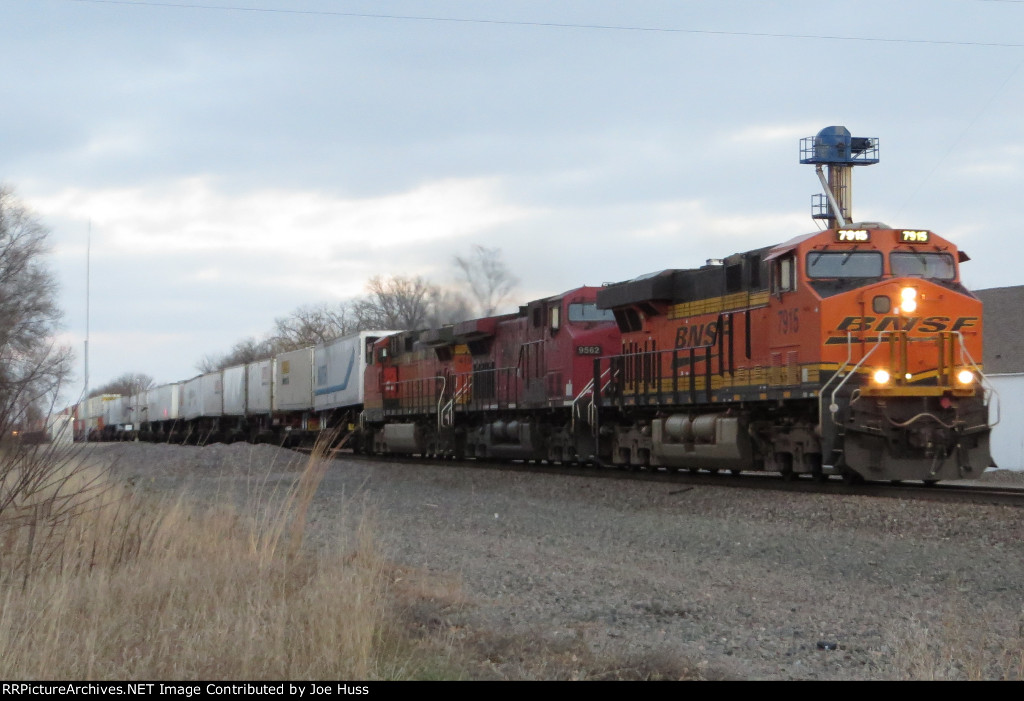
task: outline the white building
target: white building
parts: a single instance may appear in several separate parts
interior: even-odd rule
[[[991,422],[998,421],[991,433],[991,453],[997,467],[1024,471],[1024,326],[1021,322],[1024,314],[1024,286],[974,290],[975,295],[983,301],[984,370],[998,396],[992,400]]]

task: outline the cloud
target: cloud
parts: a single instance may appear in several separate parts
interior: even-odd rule
[[[219,190],[212,178],[194,177],[163,185],[92,190],[69,188],[54,194],[31,197],[30,202],[40,215],[92,221],[94,248],[129,253],[135,258],[174,253],[257,252],[279,256],[321,259],[325,256],[372,252],[403,245],[455,237],[505,224],[527,215],[526,209],[504,201],[496,178],[442,179],[406,191],[377,197],[353,199],[320,192],[271,189],[234,193]]]
[[[806,215],[789,212],[754,212],[747,214],[725,214],[714,211],[704,202],[699,200],[688,200],[662,204],[656,210],[653,223],[632,230],[626,235],[630,238],[657,240],[662,241],[664,250],[672,250],[684,241],[696,239],[711,245],[717,245],[724,250],[730,247],[747,246],[753,248],[763,245],[791,231],[804,231],[809,229]],[[708,248],[708,255],[717,253],[714,248]],[[717,255],[726,255],[718,251]]]
[[[1019,161],[994,161],[970,163],[960,167],[957,170],[959,174],[969,177],[986,178],[1015,178],[1021,176],[1021,169]]]
[[[798,143],[799,139],[817,134],[822,128],[821,123],[813,123],[809,121],[803,124],[757,125],[746,126],[727,135],[727,139],[732,142],[745,143],[760,143],[784,141],[788,144]]]

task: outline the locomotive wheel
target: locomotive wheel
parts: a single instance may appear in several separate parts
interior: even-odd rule
[[[811,470],[812,477],[816,482],[823,483],[828,480],[829,476],[824,473],[820,456],[816,454],[811,454],[808,458],[812,461]]]
[[[779,470],[784,481],[790,482],[795,480],[797,476],[793,469],[793,463],[792,454],[788,453],[779,453],[780,462],[780,466]]]
[[[843,467],[842,472],[842,479],[845,484],[850,485],[859,484],[863,482],[864,480],[862,476],[851,469],[847,467]]]

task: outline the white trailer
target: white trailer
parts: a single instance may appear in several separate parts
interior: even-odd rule
[[[85,402],[86,411],[85,420],[85,426],[88,440],[97,440],[107,425],[108,404],[116,400],[120,400],[121,395],[113,394],[105,394],[88,398]]]
[[[317,411],[326,411],[341,408],[360,407],[364,400],[364,373],[373,342],[396,331],[363,331],[353,335],[341,337],[315,347],[314,354],[314,361],[316,372],[314,383],[314,406]]]
[[[273,377],[273,371],[275,364],[271,358],[250,363],[246,366],[247,384],[247,404],[246,409],[248,414],[269,414],[272,409],[272,397],[274,384]]]
[[[198,376],[184,382],[182,386],[181,411],[181,417],[186,420],[191,420],[202,416],[202,376]]]
[[[162,385],[151,389],[146,392],[146,401],[145,418],[148,422],[173,421],[182,418],[181,400],[183,383],[173,383],[166,385]]]
[[[205,417],[220,417],[223,413],[223,375],[222,371],[217,371],[205,374],[200,377],[201,397],[201,415]]]
[[[118,395],[110,398],[103,402],[103,410],[104,426],[110,429],[117,429],[123,427],[129,415],[129,397]]]
[[[274,360],[273,410],[277,412],[290,411],[311,411],[313,407],[313,346],[278,355]]]
[[[132,428],[127,430],[133,430],[138,431],[141,425],[148,420],[148,410],[147,391],[143,391],[139,393],[131,396],[129,402],[129,411],[128,422]]]
[[[74,420],[73,416],[66,414],[56,414],[48,417],[46,423],[46,430],[48,442],[57,447],[69,447],[72,445],[74,436],[73,430]]]
[[[247,388],[246,377],[246,365],[240,365],[227,368],[223,370],[223,416],[244,416],[247,410],[246,401]]]

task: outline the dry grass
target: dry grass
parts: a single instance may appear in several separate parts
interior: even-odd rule
[[[1024,618],[1009,620],[982,606],[970,609],[964,606],[943,608],[934,623],[927,623],[916,617],[895,623],[889,632],[889,647],[892,653],[893,667],[903,679],[918,680],[1024,680]]]
[[[245,483],[242,502],[232,493],[191,497],[147,494],[121,486],[112,470],[73,453],[0,451],[0,679],[250,679],[707,679],[706,671],[668,655],[636,657],[591,651],[584,631],[563,640],[540,631],[510,632],[469,629],[459,623],[470,604],[457,577],[431,574],[390,564],[378,548],[372,511],[347,525],[347,540],[331,552],[303,546],[311,502],[330,462],[326,440],[310,457],[288,490],[281,491],[269,480]]]
[[[390,621],[385,563],[371,534],[372,523],[365,520],[351,528],[349,541],[332,553],[304,551],[302,541],[309,505],[330,460],[321,448],[311,456],[299,478],[286,494],[238,509],[225,505],[201,509],[181,499],[147,497],[116,487],[104,471],[75,459],[8,461],[0,485],[15,493],[0,512],[0,679],[127,679],[365,679],[417,676],[421,669],[399,657],[410,646],[392,637],[402,630]],[[35,479],[26,480],[23,471],[35,471]],[[16,486],[36,484],[30,491]]]
[[[637,681],[722,679],[723,675],[666,650],[643,653],[626,653],[615,650],[595,650],[589,639],[593,631],[591,624],[580,624],[569,630],[559,628],[556,632],[544,626],[496,628],[469,627],[464,623],[475,604],[464,593],[458,577],[399,568],[391,568],[386,572],[391,585],[392,601],[404,631],[400,637],[415,644],[413,657],[419,660],[421,677],[428,675],[441,679],[501,681],[522,680],[630,680]]]

